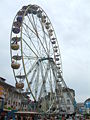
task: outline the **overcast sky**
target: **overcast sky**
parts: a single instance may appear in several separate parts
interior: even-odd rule
[[[14,82],[13,72],[12,72],[10,60],[10,35],[12,23],[15,16],[17,12],[22,6],[30,4],[36,4],[42,7],[49,17],[55,30],[58,40],[60,48],[62,60],[63,68],[63,76],[67,86],[75,90],[77,103],[78,102],[82,102],[86,100],[86,99],[90,97],[90,0],[0,0],[0,76],[6,78],[7,82],[11,84],[15,83]]]

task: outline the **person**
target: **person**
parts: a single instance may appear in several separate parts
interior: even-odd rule
[[[43,120],[47,120],[46,116]]]
[[[51,117],[50,120],[55,120],[54,117]]]
[[[59,116],[59,120],[62,120],[62,118],[63,117]]]
[[[65,117],[65,115],[62,115],[62,119],[60,120],[66,120]]]

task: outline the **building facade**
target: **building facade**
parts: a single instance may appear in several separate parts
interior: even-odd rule
[[[75,111],[75,104],[74,106],[75,98],[75,91],[73,89],[67,88],[63,88],[63,96],[61,102],[61,107],[69,114],[73,114]]]
[[[30,111],[32,108],[30,107],[34,105],[33,104],[32,101],[28,103],[28,99],[25,97],[27,97],[27,93],[23,92],[24,93],[19,92],[15,87],[9,84],[7,84],[5,79],[0,77],[0,87],[1,85],[4,89],[4,95],[3,93],[4,99],[4,108],[11,109],[24,110],[28,110],[28,106]],[[60,95],[60,97],[59,104],[58,102],[58,107],[60,112],[63,111],[68,112],[66,113],[71,114],[75,112],[74,106],[73,102],[74,104],[75,96],[75,91],[73,89],[67,88],[63,88],[63,95],[62,100]],[[42,97],[42,101],[43,101],[41,105],[45,110],[45,106],[47,110],[48,106],[43,99]],[[49,103],[50,96],[49,94],[46,96],[48,99],[48,105]],[[53,96],[55,96],[54,94],[53,92]]]
[[[77,114],[85,114],[86,110],[84,104],[85,103],[77,103]]]
[[[90,114],[90,98],[89,98],[84,102],[86,113],[89,114]]]
[[[27,104],[26,103],[24,104],[23,100],[25,99],[22,93],[13,86],[7,83],[6,84],[6,80],[4,78],[0,77],[0,86],[2,86],[4,90],[3,94],[4,102],[4,108],[9,109],[15,109],[19,110],[23,108],[23,110],[27,110]]]
[[[66,114],[71,114],[75,113],[75,108],[74,104],[75,98],[75,91],[72,89],[68,88],[64,88],[62,89],[63,93],[62,91],[62,97],[61,94],[58,93],[58,95],[57,93],[58,97],[57,106],[55,103],[51,109],[51,111],[58,113],[64,114],[68,113]],[[50,97],[50,93],[46,96],[44,97],[46,98],[42,98],[40,103],[43,110],[44,109],[50,109],[48,108],[50,103],[49,102],[51,98]],[[53,93],[52,97],[53,95],[53,100],[55,97],[55,93]],[[48,100],[48,103],[45,101]]]

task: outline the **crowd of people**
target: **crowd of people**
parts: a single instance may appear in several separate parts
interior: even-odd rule
[[[65,115],[61,116],[59,115],[55,116],[51,115],[53,116],[46,116],[38,115],[35,115],[31,116],[16,116],[16,118],[14,119],[19,120],[88,120],[84,117],[78,116],[80,117],[72,116],[63,116]]]

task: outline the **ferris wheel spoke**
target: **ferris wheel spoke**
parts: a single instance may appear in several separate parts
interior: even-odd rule
[[[18,70],[16,77],[18,74],[19,76],[21,72],[22,74],[23,69],[23,66],[22,66],[19,71]]]
[[[51,72],[51,68],[50,70],[50,75],[49,82],[51,90],[51,93],[53,93],[52,84],[52,79]]]
[[[23,53],[23,57],[24,59],[27,58],[28,58],[28,57],[24,51],[21,53]]]
[[[33,20],[34,24],[35,31],[37,35],[37,38],[41,39],[40,38],[39,36],[40,36],[44,39],[47,39],[44,37],[44,38],[41,36],[42,35],[38,33],[37,28],[35,22],[34,16],[32,15]],[[40,40],[40,41],[41,41],[42,40]],[[41,44],[42,44],[42,43],[41,42]]]
[[[48,56],[52,56],[53,55],[53,51],[50,51],[50,50],[52,46],[51,46],[51,43],[49,39],[49,47],[48,47],[48,45],[46,45],[47,46],[47,50],[46,50],[48,52]],[[39,35],[43,39],[44,39],[40,34]],[[47,42],[47,41],[46,41]],[[48,49],[49,48],[49,49]]]
[[[47,72],[48,70],[48,77],[47,75],[48,80],[47,78],[46,81],[47,83],[47,79],[49,83],[48,85],[51,85],[49,86],[51,91],[50,90],[51,94],[53,93],[52,84],[52,75],[51,74],[50,63],[49,64],[50,60],[47,65],[48,66],[46,70]],[[44,67],[45,69],[45,66]],[[49,71],[50,71],[50,72],[49,73]]]
[[[46,49],[43,44],[39,36],[38,37],[38,38],[45,52],[47,56],[49,56],[46,50]]]
[[[41,41],[40,37],[37,37],[37,39],[39,39],[40,42],[44,49],[46,53],[47,54],[46,50],[42,42]],[[31,40],[30,36],[26,35],[24,32],[23,34]],[[39,53],[36,48],[35,46],[32,41],[33,46],[34,45],[34,47],[38,53],[39,55]],[[33,33],[36,35],[34,31]],[[27,27],[28,27],[28,26],[27,25]],[[30,28],[30,30],[31,30],[31,29]],[[37,40],[37,41],[38,41],[39,40]],[[39,48],[40,48],[40,47],[39,46]]]
[[[37,38],[40,40],[41,44],[42,46],[42,42],[41,42],[42,40],[40,39],[44,39],[43,40],[47,38],[45,38],[39,33],[38,32],[38,36],[41,36]],[[46,47],[43,47],[45,51],[46,51],[45,48]],[[44,44],[44,41],[43,42]],[[46,43],[45,42],[45,44],[46,44]],[[48,54],[48,51],[47,52]]]
[[[23,59],[32,60],[37,60],[37,57],[26,55],[24,51],[23,54]],[[39,59],[40,59],[40,58],[39,57]]]
[[[57,92],[58,89],[58,94],[61,94],[61,89],[60,85],[57,81],[57,77],[56,72],[57,74],[57,69],[55,64],[52,64],[53,68],[52,70],[55,83],[55,98],[56,96],[55,101],[59,100],[60,97],[58,97]]]
[[[33,33],[37,34],[35,35],[38,36],[38,35],[34,25],[29,16],[28,17],[28,18],[34,30]],[[35,31],[35,32],[34,33],[34,31]]]
[[[27,36],[35,49],[37,52],[38,55],[39,53],[39,52],[36,47],[32,41],[32,40],[29,34],[26,30],[25,28],[24,28],[27,34]],[[40,56],[40,55],[39,54],[39,56]]]
[[[40,53],[40,56],[42,52],[41,47],[39,43],[39,42],[37,37],[37,42]]]
[[[53,101],[51,100],[53,95],[53,93],[52,82],[51,69],[50,70],[50,77],[49,82],[51,91],[50,92],[50,103]]]
[[[51,53],[50,49],[51,47],[51,41],[49,41],[49,53]]]
[[[33,72],[31,77],[30,78],[29,84],[30,84],[32,92],[33,92],[35,99],[36,97],[36,93],[35,95],[36,91],[35,86],[36,82],[36,78],[37,74],[36,75],[37,71],[37,67],[39,66],[36,66]]]
[[[55,87],[55,90],[57,86],[56,85],[56,79],[57,81],[56,72],[54,66],[54,64],[51,64],[52,68],[51,66],[52,70],[54,81],[55,85],[54,83]]]
[[[23,23],[33,34],[37,36],[37,34],[27,25],[24,21]]]
[[[23,67],[24,66],[20,67],[19,71],[17,71],[17,75],[20,75],[23,70]],[[25,62],[25,66],[27,64],[28,60]]]
[[[44,33],[44,37],[39,34],[41,33],[38,33],[41,38],[45,41],[46,46],[46,50],[44,49],[46,51],[47,51],[49,57],[50,53],[50,49],[52,46],[51,45],[51,41],[49,39],[49,45],[47,45],[47,42],[49,38],[48,34],[47,36],[47,40],[46,37],[46,32],[44,30],[43,33],[44,31],[43,35]]]
[[[49,54],[50,52],[51,44],[51,40],[50,40],[49,41],[48,47],[49,45],[48,49],[49,47],[48,52]],[[49,36],[45,31],[44,29],[44,34],[50,39],[49,37]]]
[[[45,72],[45,76],[43,73],[42,63],[40,67],[41,69],[42,81],[41,92],[40,90],[39,99],[40,99],[43,89],[45,93],[46,91],[46,86],[45,86],[48,75],[48,64]]]
[[[31,24],[34,30],[34,32],[38,38],[38,35],[39,37],[38,32],[41,31],[43,30],[39,28],[41,27],[37,25],[37,20],[35,24],[35,22],[34,15],[32,13],[32,19],[31,21],[30,17],[28,17]],[[32,21],[33,21],[33,22],[32,23]],[[37,29],[37,27],[38,27],[38,28]],[[40,30],[39,31],[39,29],[40,29]]]
[[[29,83],[31,87],[32,85],[32,90],[33,92],[33,88],[32,84],[33,84],[36,73],[36,69],[35,69],[31,77]]]
[[[28,56],[26,55],[22,57],[25,59],[32,60],[36,60],[38,58],[33,56]],[[39,57],[39,59],[40,59],[40,58]]]
[[[28,76],[33,70],[37,64],[37,61],[35,61],[32,65],[32,66],[28,71],[26,75]]]
[[[26,20],[24,20],[23,25],[24,30],[28,32],[29,36],[33,38],[34,36],[35,38],[34,33],[35,33],[30,23],[31,22],[27,23]]]
[[[49,39],[49,37],[48,33],[44,30],[44,27],[40,19],[39,21],[40,23],[44,31],[43,31],[45,35],[45,37],[48,37]],[[40,34],[39,33],[39,35],[40,35]]]
[[[40,42],[44,50],[48,57],[48,53],[45,48],[43,44],[41,39],[40,38],[37,31],[36,33],[32,30],[31,30],[32,29],[28,27],[29,26],[24,23],[30,30],[36,35]],[[24,34],[24,33],[23,32],[23,34]]]
[[[44,35],[44,38],[43,37],[43,35],[42,37],[40,33],[39,35],[39,32],[36,26],[34,16],[32,15],[34,25],[35,31],[37,35],[37,37],[41,36],[43,39],[47,39],[45,37]],[[39,19],[39,21],[40,21],[40,20]],[[42,31],[41,30],[41,32],[42,32]]]
[[[39,67],[38,65],[37,72],[37,76],[35,82],[35,98],[37,98],[38,92],[39,80]]]
[[[41,21],[39,20],[41,24],[44,34],[44,37],[46,45],[47,46],[47,44],[46,37],[50,39],[50,36],[48,34],[45,30],[43,25]],[[49,47],[47,47],[48,52],[49,54],[50,52],[50,50],[51,46],[50,48],[51,43],[50,45],[51,41],[52,40],[49,40]],[[49,49],[48,50],[48,48],[49,48]]]
[[[34,24],[35,31],[37,34],[37,29],[34,18],[33,13],[32,15],[33,22]]]
[[[38,39],[39,39],[42,46],[42,45],[47,55],[48,55],[48,53],[45,48],[44,45],[43,45],[42,40],[40,38],[36,28],[36,30],[32,22],[30,19],[28,15],[28,18],[32,25],[32,26],[35,31],[35,32],[33,31],[33,33],[37,36]],[[36,33],[36,34],[35,33]]]
[[[45,42],[47,50],[48,54],[49,52],[47,45],[45,33],[44,27],[41,21],[40,22],[42,27],[43,33],[43,38]]]
[[[50,47],[51,43],[51,40],[49,40],[49,44],[48,45],[49,45],[48,49],[49,47],[48,52],[49,54],[50,52],[51,45]],[[48,36],[46,37],[50,39],[49,35],[47,34],[45,30],[44,31],[44,36]],[[47,44],[47,40],[46,43]],[[44,28],[43,27],[43,29],[44,29]]]
[[[36,54],[27,42],[23,39],[24,42],[30,49],[35,55],[36,57],[37,55],[37,59],[38,58],[37,54]]]

